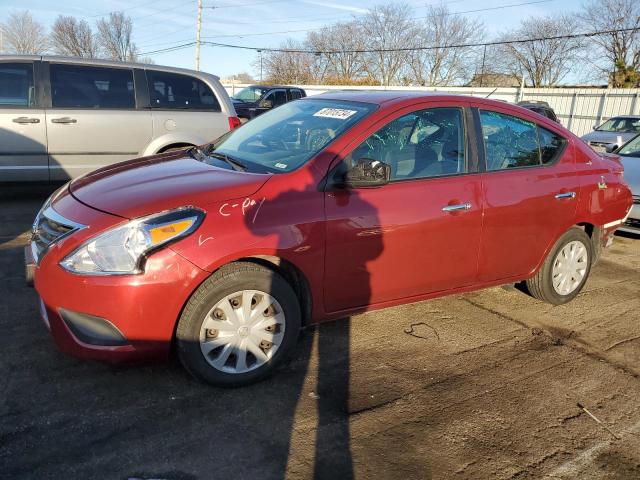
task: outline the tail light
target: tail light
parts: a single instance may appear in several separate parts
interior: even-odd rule
[[[230,130],[232,130],[240,126],[241,124],[241,122],[239,118],[234,116],[232,117],[228,117],[228,121]]]

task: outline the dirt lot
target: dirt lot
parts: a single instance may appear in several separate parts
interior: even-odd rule
[[[499,288],[396,308],[325,325],[303,336],[295,359],[271,379],[245,389],[223,390],[202,385],[189,378],[176,363],[122,368],[78,361],[58,353],[38,316],[35,291],[23,285],[22,250],[30,223],[47,192],[38,190],[5,192],[0,204],[0,478],[73,479],[250,479],[307,478],[474,479],[497,478],[640,479],[640,239],[620,236],[593,271],[585,290],[569,305],[552,308],[521,293]],[[578,408],[582,403],[602,424]]]

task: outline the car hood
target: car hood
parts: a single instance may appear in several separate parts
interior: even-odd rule
[[[248,196],[256,192],[269,179],[271,175],[240,172],[215,167],[187,156],[182,152],[177,152],[134,160],[99,169],[70,183],[69,191],[79,201],[95,209],[129,219],[184,206],[197,206],[206,210],[207,206],[221,201]]]
[[[640,157],[621,156],[620,158],[622,163],[624,167],[624,178],[625,182],[629,185],[633,195],[640,196]]]
[[[631,138],[637,134],[637,132],[631,132],[627,133],[621,132],[613,132],[593,131],[581,137],[583,141],[590,142],[599,142],[611,144],[621,145]]]

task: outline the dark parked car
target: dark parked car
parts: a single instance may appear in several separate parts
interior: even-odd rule
[[[283,86],[275,86],[253,85],[244,88],[231,97],[233,103],[238,117],[245,120],[249,120],[267,111],[290,101],[306,97],[306,93],[302,88]]]
[[[548,103],[543,101],[522,101],[517,104],[524,108],[528,109],[548,118],[555,122],[560,123],[554,111]]]

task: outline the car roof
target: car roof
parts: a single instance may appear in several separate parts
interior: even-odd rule
[[[145,63],[133,62],[125,62],[102,59],[92,59],[77,57],[60,56],[50,55],[6,55],[4,54],[0,56],[0,61],[45,61],[86,65],[121,67],[138,68],[150,70],[156,70],[193,75],[202,75],[216,78],[214,79],[219,80],[218,76],[205,72],[173,67]]]
[[[640,119],[640,115],[618,115],[610,117],[610,119]]]
[[[308,98],[319,98],[327,100],[331,100],[354,101],[381,105],[387,103],[397,100],[426,99],[434,100],[436,99],[455,98],[459,99],[470,98],[465,96],[447,93],[404,90],[360,90],[350,89],[348,90],[341,90],[325,92]]]
[[[284,88],[289,88],[289,89],[293,88],[302,90],[302,88],[300,87],[288,85],[263,85],[256,84],[252,85],[248,85],[246,88],[261,88],[265,89]]]

